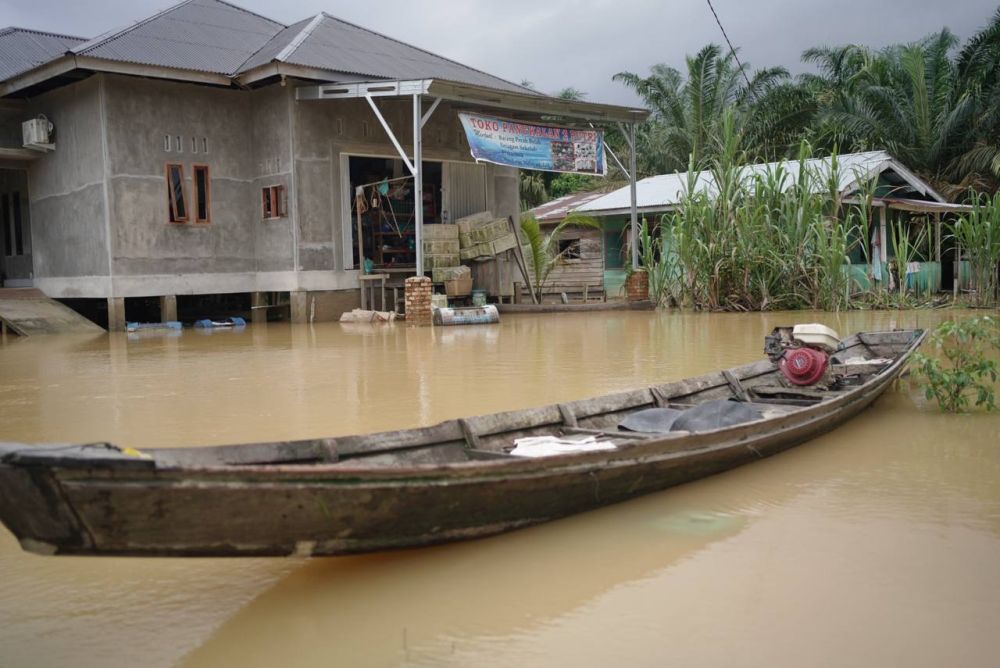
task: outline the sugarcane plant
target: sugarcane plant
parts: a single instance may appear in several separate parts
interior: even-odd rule
[[[961,247],[964,255],[969,259],[975,291],[975,305],[985,307],[996,303],[998,292],[998,269],[1000,265],[1000,192],[992,197],[985,196],[979,197],[973,192],[970,198],[973,202],[972,208],[967,215],[959,216],[953,226],[952,235]]]

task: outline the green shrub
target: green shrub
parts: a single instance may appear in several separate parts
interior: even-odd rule
[[[913,355],[917,375],[925,389],[927,399],[936,399],[940,410],[950,412],[963,412],[969,409],[971,400],[975,398],[975,407],[983,407],[988,411],[997,409],[994,387],[998,377],[997,361],[989,357],[994,351],[1000,351],[1000,329],[996,320],[988,316],[957,321],[947,321],[938,326],[930,337],[930,341],[940,356],[931,357],[918,352]]]

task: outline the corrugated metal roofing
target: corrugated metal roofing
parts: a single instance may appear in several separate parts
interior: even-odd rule
[[[890,168],[902,177],[913,189],[936,199],[942,200],[931,188],[884,151],[837,155],[839,188],[842,193],[860,178],[864,179]],[[647,211],[667,210],[679,204],[688,186],[688,172],[648,177],[637,182],[637,209]],[[630,207],[630,190],[627,186],[580,206],[576,210],[582,213],[603,213],[627,211]],[[781,165],[787,176],[783,183],[786,190],[796,183],[799,172],[799,160],[789,160],[777,162],[745,165],[743,174],[746,181],[772,172]],[[696,187],[713,196],[716,192],[715,178],[709,169],[695,175]],[[824,178],[831,173],[832,158],[814,158],[805,161],[807,167]],[[825,188],[824,184],[818,179],[817,188]]]
[[[540,205],[528,211],[541,223],[557,223],[564,219],[571,211],[587,203],[603,196],[604,192],[578,192],[565,195],[549,202]]]
[[[237,72],[245,72],[257,67],[267,64],[275,60],[284,49],[290,45],[316,17],[310,17],[287,27],[278,32],[262,47],[238,68]]]
[[[65,44],[58,43],[58,36],[49,36],[37,44],[23,37],[0,53],[0,81],[49,61],[69,50],[78,55],[99,59],[232,76],[275,61],[329,71],[333,81],[338,73],[388,80],[436,79],[536,95],[532,90],[323,13],[289,27],[221,0],[187,0],[125,28],[111,31],[85,42],[75,38]]]
[[[382,79],[397,80],[435,78],[504,90],[535,94],[534,91],[362,27],[322,13],[310,20],[301,22],[281,33],[239,69],[245,71],[275,60],[296,65]]]
[[[83,42],[83,38],[12,27],[0,30],[0,81],[6,80],[47,63],[65,54],[73,47]]]
[[[230,75],[282,30],[284,25],[220,0],[189,0],[119,31],[101,36],[74,49],[78,55],[110,60]]]

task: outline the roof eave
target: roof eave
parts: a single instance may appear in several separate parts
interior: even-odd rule
[[[76,55],[70,53],[31,70],[0,84],[0,97],[6,96],[39,84],[51,79],[75,70],[88,70],[96,72],[103,72],[215,85],[230,87],[233,82],[232,77],[222,74],[144,64],[115,61]]]
[[[386,80],[331,84],[303,87],[296,91],[297,100],[314,100],[374,96],[386,96],[395,97],[414,94],[422,94],[461,104],[489,109],[499,109],[593,121],[614,122],[640,122],[649,116],[649,111],[645,109],[570,100],[497,89],[431,78],[395,81]]]
[[[75,57],[69,54],[43,64],[13,77],[0,84],[0,97],[5,97],[19,91],[36,85],[76,69]]]

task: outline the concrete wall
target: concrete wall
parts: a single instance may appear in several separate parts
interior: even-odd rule
[[[32,115],[43,113],[54,123],[56,150],[31,162],[28,175],[35,284],[48,292],[47,284],[57,287],[53,292],[62,297],[97,296],[109,289],[108,221],[107,217],[100,81],[96,76],[42,95],[31,102]]]
[[[254,173],[251,93],[112,75],[102,75],[107,132],[108,181],[112,237],[111,251],[117,295],[130,296],[145,294],[175,294],[189,291],[169,277],[184,274],[251,274],[257,271],[254,223],[259,222],[252,189]],[[170,224],[165,172],[168,162],[183,165],[190,222]],[[194,223],[195,197],[192,166],[208,165],[211,185],[211,223]],[[131,281],[133,277],[163,276],[160,281]]]

